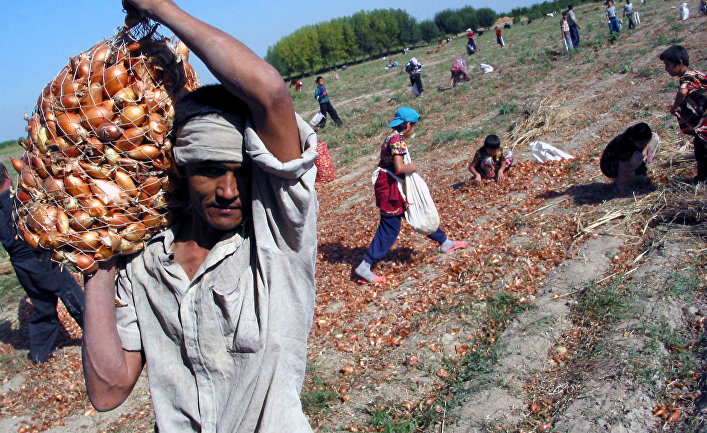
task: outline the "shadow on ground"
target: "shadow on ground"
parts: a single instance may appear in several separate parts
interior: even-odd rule
[[[592,182],[592,183],[581,185],[574,185],[563,191],[551,191],[538,195],[537,198],[548,199],[569,195],[577,205],[598,204],[617,198],[636,197],[644,195],[656,190],[655,186],[651,184],[632,191],[620,191],[615,185],[610,183]]]

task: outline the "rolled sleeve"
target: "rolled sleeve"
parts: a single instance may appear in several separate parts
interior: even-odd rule
[[[245,150],[253,162],[253,214],[255,233],[259,245],[268,248],[275,248],[285,253],[299,250],[309,243],[315,242],[310,238],[315,238],[318,205],[315,190],[316,167],[313,162],[317,155],[316,150],[317,138],[311,127],[296,114],[302,153],[300,158],[283,163],[270,153],[252,128],[247,125],[245,135]]]
[[[119,273],[117,281],[116,306],[116,318],[118,331],[123,349],[130,351],[138,351],[142,350],[141,338],[138,323],[137,316],[132,294],[132,287],[130,281],[127,276],[127,271],[123,268]]]
[[[316,135],[312,128],[298,115],[296,115],[302,154],[299,158],[284,163],[273,156],[254,130],[250,121],[247,122],[244,136],[245,140],[245,148],[247,153],[254,163],[265,171],[276,176],[287,179],[297,179],[301,177],[314,166],[314,161],[317,157],[316,148],[317,140]]]

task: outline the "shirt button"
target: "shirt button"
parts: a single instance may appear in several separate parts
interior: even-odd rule
[[[189,340],[188,343],[188,345],[193,347],[195,345],[195,341],[193,340]]]

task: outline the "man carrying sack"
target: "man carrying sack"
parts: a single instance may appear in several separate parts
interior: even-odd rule
[[[174,123],[174,160],[178,174],[170,182],[176,194],[185,196],[189,205],[174,216],[173,223],[152,238],[141,253],[104,262],[86,284],[83,360],[87,390],[92,403],[99,410],[110,410],[120,405],[129,395],[146,362],[157,432],[312,432],[298,400],[306,365],[307,335],[312,322],[315,295],[314,274],[318,204],[314,190],[316,137],[310,126],[295,114],[286,86],[275,69],[234,38],[186,13],[170,0],[126,0],[129,16],[146,16],[168,27],[203,61],[223,85],[201,87],[178,101]]]

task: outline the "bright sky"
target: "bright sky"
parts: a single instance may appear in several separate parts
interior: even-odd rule
[[[113,35],[124,19],[121,0],[99,0],[71,2],[52,0],[3,2],[4,9],[0,19],[0,62],[3,78],[0,82],[1,108],[0,141],[26,136],[24,114],[30,114],[42,89],[68,62],[69,58],[89,48],[99,41]],[[436,12],[449,8],[456,9],[469,5],[476,8],[489,7],[500,13],[509,12],[512,8],[536,4],[538,0],[408,0],[404,2],[388,0],[357,0],[353,1],[331,0],[267,0],[260,2],[236,0],[177,0],[178,4],[188,12],[238,38],[261,56],[265,56],[267,49],[284,36],[303,26],[353,14],[361,10],[401,8],[420,21],[432,18]],[[192,57],[192,63],[204,84],[216,81],[203,65]],[[171,32],[162,26],[158,32],[171,37]]]

